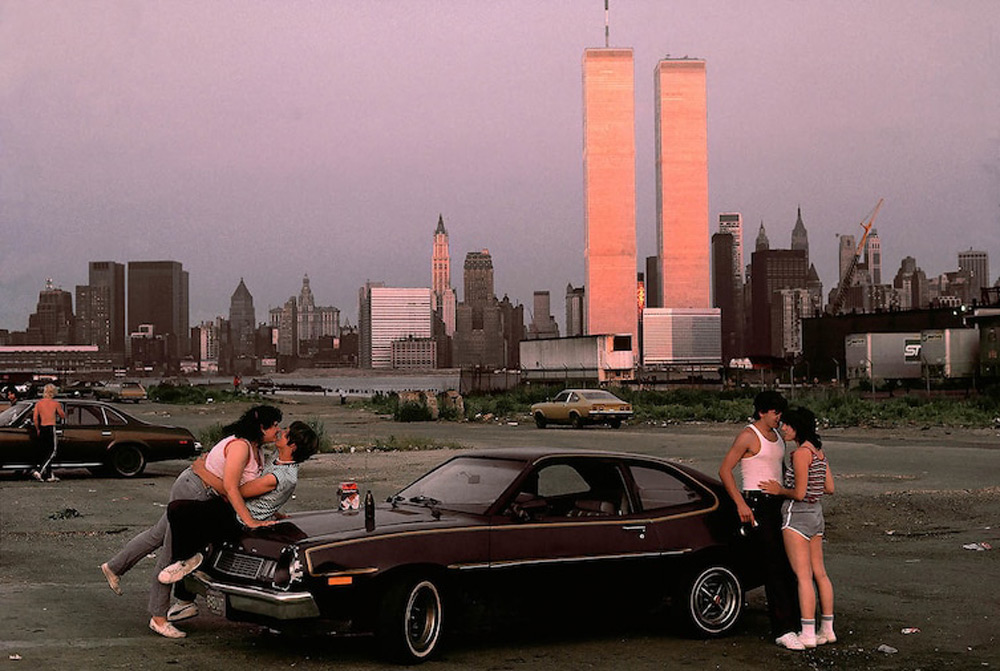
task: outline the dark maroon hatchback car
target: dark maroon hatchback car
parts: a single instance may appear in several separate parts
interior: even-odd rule
[[[373,632],[384,652],[401,662],[422,662],[438,649],[443,629],[466,623],[469,611],[533,614],[555,607],[581,613],[673,611],[696,634],[714,636],[730,631],[741,615],[745,590],[760,583],[749,569],[735,511],[719,482],[681,464],[633,454],[545,449],[480,450],[450,459],[382,503],[358,510],[305,512],[216,549],[187,583],[205,597],[209,608],[234,620],[257,621],[277,629],[300,629],[309,621],[339,632]]]

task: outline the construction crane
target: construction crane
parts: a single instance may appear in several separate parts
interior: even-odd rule
[[[876,217],[883,202],[881,197],[878,202],[866,220],[859,224],[864,230],[854,255],[840,280],[837,292],[829,307],[830,314],[835,315],[839,314],[846,299],[848,289],[851,285],[868,237]]]

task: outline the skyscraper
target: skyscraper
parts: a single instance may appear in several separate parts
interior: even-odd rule
[[[638,312],[634,298],[636,290],[635,159],[635,116],[633,51],[629,49],[595,48],[585,50],[583,57],[584,167],[584,190],[586,334],[627,334],[631,336],[633,352],[638,350]]]
[[[73,344],[74,337],[74,323],[75,319],[72,308],[72,294],[53,285],[52,279],[47,279],[45,287],[40,293],[35,313],[29,315],[29,320],[27,332],[29,344],[60,345]]]
[[[140,324],[152,324],[154,336],[162,336],[167,344],[166,356],[176,360],[189,352],[189,278],[181,263],[174,261],[134,261],[128,263],[128,312],[127,321],[129,334],[137,332]]]
[[[807,262],[809,258],[809,250],[808,235],[802,219],[801,208],[800,206],[797,211],[797,218],[791,236],[791,250],[805,250]]]
[[[101,315],[102,320],[106,318],[106,325],[100,325],[97,344],[107,343],[107,349],[119,358],[123,358],[126,351],[126,304],[125,265],[119,263],[107,261],[89,263],[89,287],[107,287],[107,296],[106,315]],[[103,331],[106,327],[106,337]]]
[[[359,330],[361,349],[359,353],[362,368],[391,368],[393,364],[393,342],[410,339],[428,341],[432,335],[431,288],[408,288],[386,287],[381,283],[368,282],[359,290]]]
[[[234,353],[236,357],[246,357],[255,355],[256,314],[253,302],[253,298],[245,284],[242,277],[231,298],[229,314],[230,327],[233,341]]]
[[[657,216],[657,250],[660,261],[661,305],[667,308],[707,308],[711,306],[710,285],[707,142],[707,97],[705,60],[685,59],[661,59],[655,70],[655,101]]]
[[[733,236],[732,257],[732,268],[737,282],[742,286],[742,279],[744,271],[743,248],[742,213],[721,213],[719,216],[719,233],[728,233]]]
[[[450,271],[450,260],[449,237],[443,221],[443,216],[439,214],[439,219],[433,240],[432,263],[432,287],[433,308],[444,327],[446,336],[452,336],[455,329],[455,320],[457,297],[454,289],[451,284]]]
[[[958,263],[959,269],[969,273],[973,297],[976,301],[980,300],[981,289],[990,286],[990,282],[988,253],[984,251],[975,251],[971,249],[970,250],[958,253]]]
[[[882,284],[882,278],[881,274],[882,266],[882,259],[880,241],[877,230],[873,228],[867,238],[865,248],[865,261],[871,277],[872,284],[877,286]]]

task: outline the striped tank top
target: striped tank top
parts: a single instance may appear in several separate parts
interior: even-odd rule
[[[828,462],[825,457],[821,457],[814,448],[806,446],[805,449],[809,449],[812,457],[807,473],[807,483],[805,496],[802,501],[808,503],[817,503],[824,494]],[[794,489],[795,484],[794,468],[788,468],[785,475],[785,488]]]

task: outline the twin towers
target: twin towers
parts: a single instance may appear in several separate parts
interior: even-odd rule
[[[638,351],[639,308],[637,304],[636,197],[634,62],[632,48],[592,48],[583,53],[584,132],[584,186],[586,326],[587,334],[632,334],[633,351]],[[656,226],[657,251],[654,277],[647,277],[647,295],[652,299],[648,307],[671,308],[680,312],[711,310],[710,279],[710,245],[708,199],[706,61],[686,58],[659,60],[654,72],[655,102]]]

